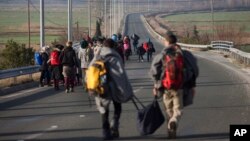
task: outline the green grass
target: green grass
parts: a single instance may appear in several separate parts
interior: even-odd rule
[[[188,13],[190,14],[186,14],[172,15],[164,17],[165,20],[170,22],[171,23],[176,25],[186,23],[190,23],[191,25],[202,26],[211,26],[212,16],[212,14],[210,13]],[[215,24],[222,25],[230,23],[236,24],[242,26],[240,25],[245,25],[246,27],[246,31],[249,32],[250,32],[250,11],[239,11],[235,12],[215,12],[214,14],[214,18]]]
[[[240,46],[240,50],[242,50],[242,51],[250,53],[250,45],[242,45],[244,46]]]
[[[27,37],[28,32],[27,25],[28,24],[27,19],[28,21],[27,12],[24,7],[24,9],[19,8],[21,9],[15,10],[14,9],[2,10],[0,8],[0,43],[6,43],[8,39],[13,39],[18,42],[27,44],[28,40],[28,35]],[[55,39],[57,39],[60,35],[56,36],[54,32],[55,30],[54,29],[57,29],[61,31],[62,27],[67,29],[67,20],[68,22],[67,8],[63,9],[64,8],[58,9],[46,9],[45,7],[45,34],[48,34],[45,36],[46,42],[47,43],[49,43]],[[79,24],[79,27],[87,27],[88,25],[88,21],[87,8],[78,8],[73,10],[73,26],[76,27],[76,23],[78,20]],[[37,10],[32,10],[31,13],[31,32],[34,31],[39,31],[40,25],[40,14]],[[35,35],[31,35],[31,43],[34,44],[39,44],[39,34]],[[94,17],[92,22],[92,26],[93,28],[95,23],[94,21]],[[13,32],[18,34],[14,35],[13,36]],[[12,34],[8,33],[12,32]],[[52,35],[49,34],[54,34]]]
[[[27,12],[23,11],[0,11],[0,29],[4,30],[4,28],[9,27],[11,27],[11,29],[16,29],[20,28],[21,25],[27,25]],[[66,10],[64,11],[58,11],[60,12],[51,11],[45,12],[45,25],[48,26],[54,26],[56,27],[61,26],[66,27],[67,25],[67,21],[68,15],[67,17],[67,12]],[[80,26],[85,26],[85,28],[88,24],[88,20],[86,12],[80,11],[78,10],[74,12],[73,16],[73,20],[74,22],[79,21]],[[40,20],[40,16],[38,12],[34,11],[32,11],[31,14],[31,24],[38,25],[39,25]]]
[[[0,39],[0,43],[5,43],[9,40],[13,39],[15,41],[19,43],[22,43],[27,44],[28,40],[28,36],[26,35],[27,36],[22,36],[2,37]],[[59,38],[59,36],[47,35],[45,37],[45,42],[48,44],[54,41],[54,40]],[[39,44],[40,42],[40,36],[38,35],[34,35],[32,36],[31,37],[31,44]]]

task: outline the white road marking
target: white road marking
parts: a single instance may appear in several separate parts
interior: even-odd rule
[[[143,89],[143,87],[141,87],[137,89],[132,92],[136,93]]]
[[[80,115],[80,118],[84,118],[86,116],[84,115]]]
[[[58,126],[56,125],[54,125],[49,128],[40,133],[34,134],[32,134],[27,137],[23,140],[19,140],[17,141],[22,141],[34,139],[38,137],[43,135],[43,134],[47,132],[52,131],[58,128]]]
[[[32,89],[28,90],[25,90],[17,93],[4,96],[0,96],[1,101],[3,99],[11,98],[26,94],[32,92],[33,92],[37,90],[41,89],[41,87]]]

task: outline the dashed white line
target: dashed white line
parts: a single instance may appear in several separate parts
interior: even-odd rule
[[[132,92],[136,93],[143,89],[143,87],[141,87],[137,89]]]
[[[43,135],[43,134],[47,132],[52,131],[58,128],[58,126],[56,125],[54,125],[49,128],[40,133],[34,134],[29,135],[29,136],[22,140],[18,140],[18,141],[22,141],[34,139],[38,137]]]

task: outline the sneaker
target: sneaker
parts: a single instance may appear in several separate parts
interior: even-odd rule
[[[65,93],[69,93],[69,89],[67,89],[66,88]]]
[[[143,58],[141,61],[142,62],[144,62]]]
[[[69,89],[70,92],[74,92],[74,89],[72,88]]]
[[[40,84],[39,87],[44,87],[44,85],[42,84]]]

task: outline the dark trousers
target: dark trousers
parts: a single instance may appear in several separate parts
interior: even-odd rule
[[[147,52],[147,60],[148,62],[151,61],[152,57],[152,52]]]
[[[73,90],[74,86],[74,83],[75,79],[70,77],[64,77],[65,85],[65,87],[68,91],[69,88],[72,88]]]
[[[139,61],[141,60],[145,60],[143,58],[143,56],[140,52],[138,56],[139,56]]]
[[[40,80],[40,84],[43,85],[43,80],[46,78],[48,86],[49,84],[50,86],[50,72],[47,70],[43,70],[41,71]]]
[[[122,108],[121,103],[116,103],[118,102],[113,101],[114,109],[114,115],[112,123],[113,121],[113,123],[111,128],[118,129],[120,116],[121,114]],[[102,115],[102,127],[104,130],[108,130],[110,129],[109,116],[109,112],[108,110],[103,114]]]

